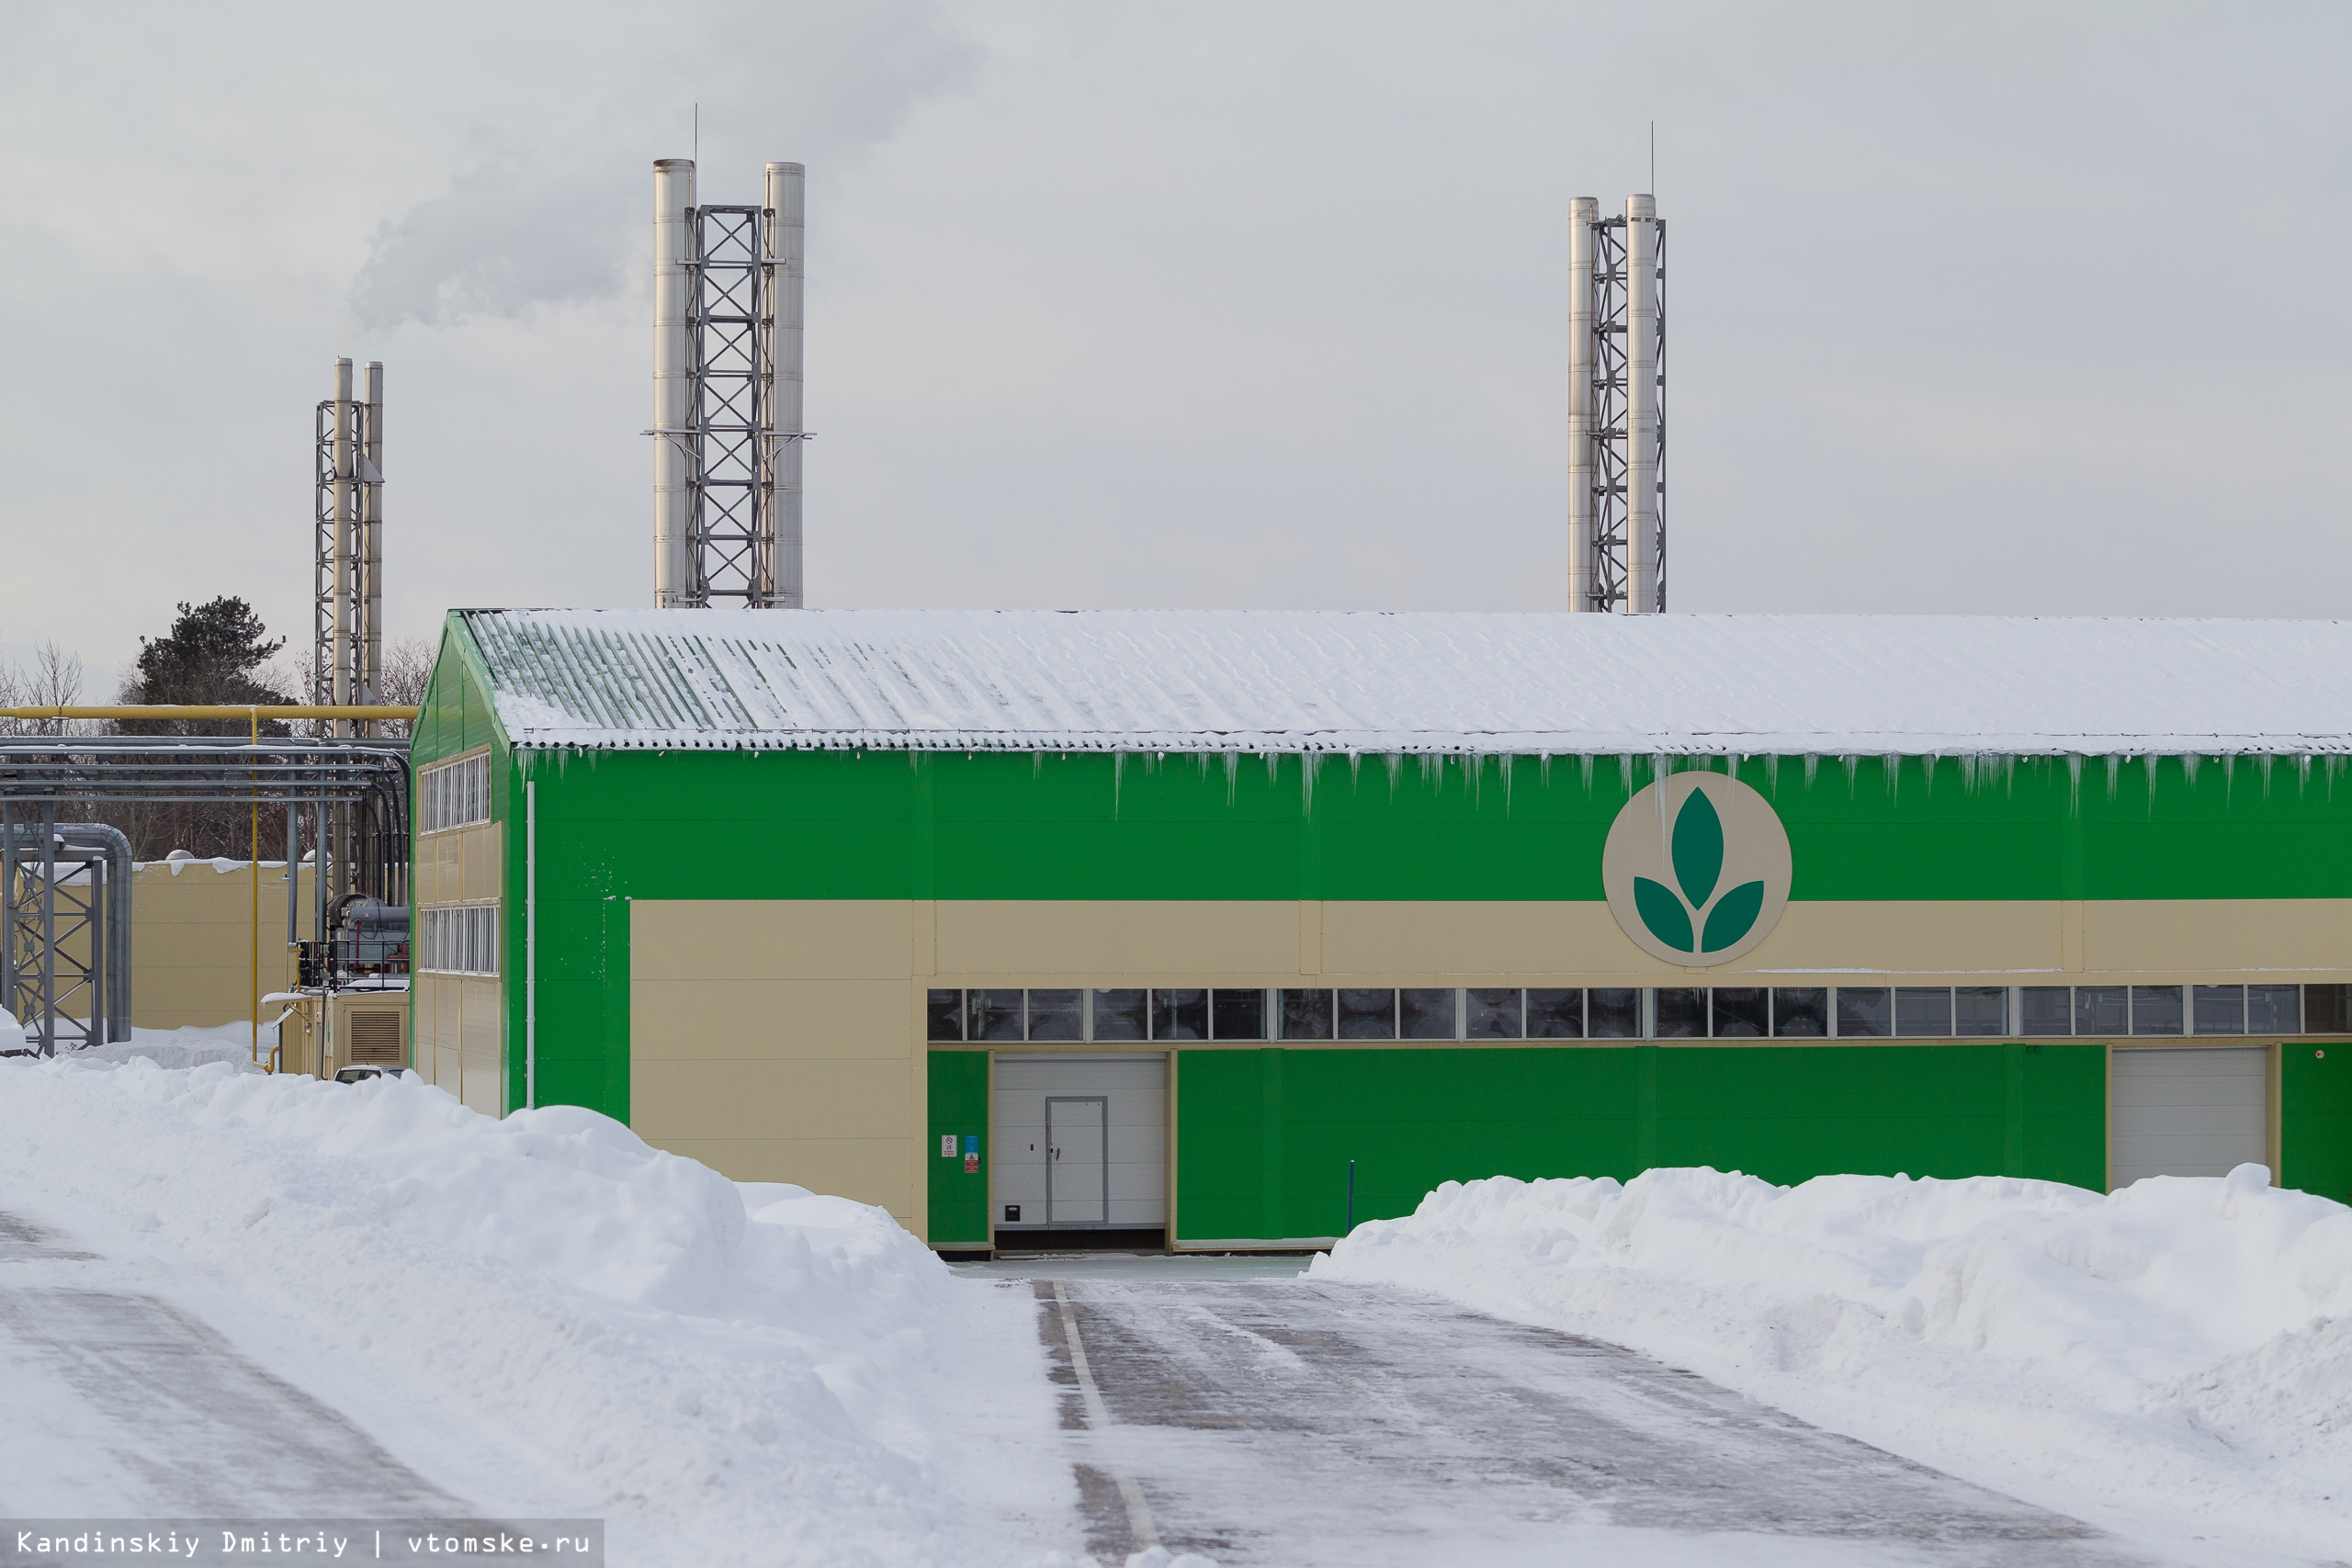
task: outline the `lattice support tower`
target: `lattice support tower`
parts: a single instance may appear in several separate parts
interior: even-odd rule
[[[317,404],[314,431],[314,633],[311,701],[323,705],[380,704],[383,628],[383,368],[380,362],[367,362],[362,381],[355,388],[353,360],[340,357],[334,362],[332,396]],[[331,811],[322,835],[321,860],[330,870],[321,890],[335,897],[349,890],[347,869],[357,863],[356,826],[347,811]],[[342,738],[372,736],[377,727],[370,721],[334,720],[328,732]]]
[[[695,198],[695,168],[689,160],[663,160],[655,164],[655,425],[656,605],[703,608],[729,603],[753,608],[798,608],[804,603],[801,569],[802,317],[804,169],[795,163],[766,165],[764,202],[758,206],[700,204]]]
[[[1662,613],[1667,607],[1665,223],[1656,218],[1654,197],[1639,194],[1627,199],[1625,216],[1602,218],[1595,198],[1577,197],[1571,208],[1569,608],[1579,613]]]
[[[114,857],[86,842],[67,843],[50,802],[25,812],[0,801],[0,1005],[19,1021],[32,1053],[44,1056],[130,1035],[120,987],[108,987],[110,958],[119,945],[123,890],[108,887]]]

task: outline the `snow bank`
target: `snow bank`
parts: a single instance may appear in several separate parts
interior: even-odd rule
[[[1653,1170],[1623,1186],[1610,1179],[1447,1182],[1406,1219],[1364,1224],[1311,1269],[1317,1278],[1388,1281],[1433,1291],[1483,1310],[1623,1343],[1686,1366],[1802,1416],[2127,1531],[2157,1511],[2189,1535],[2218,1517],[2326,1554],[2352,1531],[2352,1208],[2270,1186],[2267,1170],[2245,1165],[2224,1179],[2153,1179],[2108,1196],[2043,1181],[1826,1176],[1791,1189],[1706,1168]]]
[[[73,1051],[69,1059],[78,1062],[119,1064],[141,1058],[164,1068],[192,1068],[219,1063],[246,1073],[264,1071],[254,1060],[255,1049],[249,1021],[239,1021],[223,1025],[187,1026],[167,1030],[133,1027],[131,1041],[99,1044]],[[266,1060],[277,1043],[277,1025],[265,1022],[259,1032],[258,1053]]]
[[[1009,1435],[1055,1424],[1029,1303],[952,1274],[883,1211],[789,1187],[739,1188],[699,1163],[651,1149],[619,1123],[584,1110],[557,1107],[492,1121],[413,1078],[345,1086],[235,1072],[227,1063],[172,1072],[136,1057],[117,1066],[74,1061],[0,1063],[0,1173],[7,1201],[90,1239],[134,1238],[180,1272],[226,1281],[327,1356],[423,1410],[421,1430],[508,1435],[563,1495],[483,1495],[497,1484],[447,1449],[436,1480],[485,1509],[608,1517],[616,1562],[910,1563],[937,1557],[948,1533],[970,1530],[969,1491],[943,1475],[935,1425],[970,1400],[943,1383],[941,1362],[996,1367],[988,1403]],[[957,1561],[1003,1561],[995,1548]]]

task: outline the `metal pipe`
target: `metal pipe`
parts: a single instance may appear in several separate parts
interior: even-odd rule
[[[43,801],[39,832],[41,850],[41,885],[40,923],[41,937],[41,992],[40,1055],[55,1055],[56,1016],[55,1002],[55,906],[56,863],[55,807],[52,802]]]
[[[18,895],[14,802],[0,795],[0,1010],[14,1017],[17,1004],[17,903]]]
[[[1597,197],[1576,197],[1571,200],[1569,248],[1570,329],[1568,372],[1569,496],[1568,501],[1569,566],[1568,570],[1569,611],[1578,613],[1606,608],[1594,604],[1594,375],[1597,357],[1593,287],[1594,257],[1593,226],[1600,217]]]
[[[381,362],[369,361],[365,367],[365,404],[364,434],[357,474],[359,489],[359,667],[354,700],[360,705],[373,705],[380,701],[382,649],[382,554],[383,367]],[[370,724],[362,732],[373,732]]]
[[[334,555],[333,647],[331,663],[331,699],[336,706],[353,703],[352,633],[355,540],[351,537],[354,496],[353,361],[338,357],[334,366],[333,474]],[[351,729],[339,724],[337,733],[349,735]]]
[[[69,846],[103,848],[107,855],[105,920],[107,1040],[117,1043],[131,1040],[131,1002],[134,864],[130,841],[121,830],[105,823],[62,824],[58,833]]]
[[[322,779],[313,807],[312,887],[314,939],[320,945],[317,949],[323,965],[326,942],[329,934],[327,911],[328,821],[328,799]],[[320,1025],[322,1032],[325,1026],[323,1008]]]
[[[766,338],[764,464],[772,540],[771,581],[763,585],[762,603],[772,607],[800,608],[805,604],[802,552],[803,370],[803,296],[805,267],[805,168],[798,163],[771,162],[765,165],[766,289],[774,323]]]
[[[1657,461],[1658,295],[1657,275],[1657,219],[1654,195],[1629,196],[1626,204],[1626,614],[1655,613],[1663,607],[1659,601]]]
[[[693,213],[695,204],[695,173],[693,160],[663,159],[654,164],[654,296],[655,606],[681,607],[694,603],[690,533],[695,444],[689,430],[693,403],[691,307],[694,291]]]
[[[285,867],[286,889],[286,944],[290,953],[298,944],[297,909],[299,885],[299,803],[290,798],[287,801],[287,821]]]
[[[346,704],[343,705],[156,705],[0,706],[0,717],[26,719],[231,719],[238,718],[288,719],[351,718],[414,720],[421,710],[413,705]],[[202,740],[197,737],[44,737],[57,751],[88,750],[87,741],[113,743],[146,739],[175,744]],[[341,736],[290,738],[285,744],[293,748],[339,740],[375,738]]]

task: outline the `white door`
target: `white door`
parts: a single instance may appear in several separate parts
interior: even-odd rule
[[[1164,1227],[1166,1212],[1167,1061],[1163,1054],[1072,1055],[998,1055],[994,1057],[990,1218],[997,1230],[1043,1230],[1050,1224],[1148,1230]],[[1073,1220],[1069,1202],[1077,1194],[1068,1175],[1057,1177],[1049,1199],[1048,1168],[1054,1142],[1046,1126],[1048,1099],[1086,1099],[1105,1102],[1101,1146],[1107,1169],[1093,1190],[1099,1205],[1107,1181],[1107,1212],[1090,1221]],[[1056,1136],[1066,1124],[1057,1111]]]
[[[2119,1188],[2153,1175],[2219,1177],[2243,1163],[2268,1164],[2267,1050],[2260,1047],[2118,1048],[2112,1051],[2112,1185]]]
[[[1048,1097],[1046,1101],[1046,1119],[1048,1223],[1056,1226],[1102,1225],[1108,1222],[1107,1097]]]

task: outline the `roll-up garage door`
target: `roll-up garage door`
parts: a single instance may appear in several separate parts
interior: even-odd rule
[[[2118,1048],[2112,1051],[2112,1184],[2118,1188],[2154,1175],[2219,1177],[2244,1163],[2268,1164],[2267,1051],[2260,1047]]]
[[[1166,1224],[1167,1057],[1156,1054],[997,1055],[994,1060],[992,1201],[995,1228],[1011,1231],[1057,1229],[1162,1229]]]

